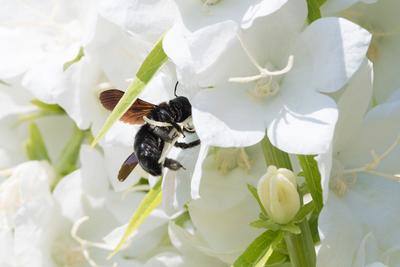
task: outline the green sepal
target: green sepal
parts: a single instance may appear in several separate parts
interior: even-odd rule
[[[251,184],[247,184],[248,189],[256,200],[262,212],[265,216],[266,217],[268,217],[268,215],[258,195],[257,189],[252,185]]]
[[[300,222],[307,217],[307,215],[311,214],[314,210],[315,209],[313,200],[310,202],[302,206],[300,210],[298,211],[296,215],[292,221],[293,222],[297,223]]]
[[[46,160],[49,162],[51,162],[50,158],[48,154],[46,146],[41,133],[39,129],[36,124],[33,122],[29,124],[28,133],[29,131],[29,136],[28,140],[26,140],[24,145],[26,154],[28,159],[31,160]]]

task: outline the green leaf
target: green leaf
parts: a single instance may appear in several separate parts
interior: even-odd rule
[[[50,162],[50,160],[45,143],[43,139],[40,131],[36,124],[32,122],[29,126],[29,137],[27,141],[26,141],[24,145],[27,156],[29,160],[46,160]]]
[[[303,220],[309,214],[313,211],[315,207],[314,206],[314,202],[312,201],[301,207],[301,208],[298,212],[293,220],[293,222],[299,222]]]
[[[309,220],[309,225],[312,237],[314,243],[319,243],[320,241],[320,239],[318,227],[318,219],[319,217],[317,213],[313,212],[310,217]]]
[[[279,232],[268,230],[256,238],[247,248],[236,260],[233,264],[234,267],[246,267],[253,266],[255,267],[264,266],[265,264],[271,256],[273,252],[273,245],[279,242],[282,238],[282,234]]]
[[[284,152],[273,146],[266,135],[261,142],[262,148],[267,165],[273,165],[277,167],[278,168],[285,168],[291,170],[292,170],[292,165],[290,161],[289,155],[285,152]]]
[[[162,42],[163,40],[163,36],[155,45],[146,58],[139,69],[136,75],[137,79],[138,79],[145,84],[147,84],[158,70],[165,62],[167,60],[167,56],[164,51]]]
[[[268,215],[258,195],[257,189],[252,185],[251,184],[247,184],[248,189],[251,193],[258,203],[263,214],[267,217],[268,217]]]
[[[281,227],[282,226],[276,223],[271,220],[263,220],[259,219],[261,220],[257,220],[250,223],[250,225],[256,228],[265,228],[270,230],[275,231],[279,230]]]
[[[289,260],[288,256],[279,252],[274,249],[273,253],[272,254],[265,265],[266,267],[281,266],[282,266],[282,264],[289,261]]]
[[[161,177],[156,184],[145,196],[140,203],[138,208],[136,210],[130,220],[127,228],[121,239],[115,249],[111,253],[108,257],[108,260],[117,253],[121,249],[124,244],[129,238],[138,228],[143,222],[151,213],[161,202],[162,196],[161,185],[162,179]]]
[[[325,1],[319,0],[307,0],[308,14],[308,19],[309,23],[311,23],[316,20],[320,18],[321,18],[320,5]]]
[[[305,179],[307,184],[307,186],[313,199],[316,210],[318,213],[322,209],[323,205],[322,189],[321,184],[321,177],[319,172],[317,163],[314,158],[314,156],[308,155],[298,155],[297,157],[299,161],[300,165],[303,170]]]
[[[85,48],[81,47],[80,48],[77,55],[76,54],[75,58],[65,63],[64,63],[63,67],[63,71],[65,71],[72,65],[77,62],[79,62],[84,55],[84,49]]]
[[[164,63],[166,61],[167,57],[163,50],[162,45],[162,39],[160,39],[146,58],[142,64],[136,75],[136,77],[130,85],[114,109],[111,113],[93,141],[91,145],[95,146],[97,143],[106,133],[112,126],[115,122],[119,120],[123,115],[130,107],[138,97],[138,96],[157,71]]]

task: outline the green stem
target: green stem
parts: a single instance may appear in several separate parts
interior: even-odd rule
[[[292,165],[290,161],[289,155],[285,152],[284,152],[273,146],[267,136],[262,140],[262,147],[264,155],[267,165],[273,165],[277,167],[278,168],[285,168],[291,170],[292,170]]]
[[[314,245],[311,232],[308,223],[307,219],[304,219],[299,225],[302,233],[298,234],[286,233],[284,238],[286,243],[290,258],[291,262],[291,266],[296,267],[311,267],[315,266],[316,262],[316,257]],[[262,140],[262,147],[264,155],[267,165],[274,165],[278,168],[286,168],[292,170],[292,165],[288,154],[284,152],[273,146],[267,136]]]
[[[309,23],[311,23],[319,18],[321,18],[320,5],[326,1],[316,0],[307,0],[308,14],[308,19]]]
[[[293,267],[301,266],[302,267],[311,267],[316,266],[316,257],[314,245],[311,232],[308,223],[306,219],[299,224],[300,230],[301,228],[301,233],[299,234],[286,233],[284,237],[287,247],[289,254],[290,260]]]

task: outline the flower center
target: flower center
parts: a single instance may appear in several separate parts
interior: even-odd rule
[[[272,64],[267,63],[265,67],[261,67],[252,55],[242,40],[238,35],[238,39],[244,51],[254,66],[259,70],[259,74],[251,76],[243,77],[233,77],[229,78],[230,82],[240,83],[244,83],[255,82],[255,87],[248,91],[250,95],[257,99],[264,99],[268,97],[276,95],[280,89],[280,83],[283,74],[285,74],[291,70],[293,66],[294,56],[289,56],[287,64],[283,69],[279,70],[275,70],[271,71],[270,69],[274,69]]]
[[[245,149],[246,148],[214,148],[214,160],[216,164],[218,171],[224,175],[228,174],[231,171],[238,167],[244,169],[248,171],[251,169],[251,164],[250,159]]]
[[[329,187],[336,195],[341,197],[345,195],[349,187],[355,184],[357,179],[357,178],[356,174],[344,174],[345,170],[343,165],[340,161],[333,159],[332,171],[331,172],[331,177],[329,181]]]
[[[108,244],[89,241],[79,237],[77,233],[82,224],[90,218],[86,216],[76,221],[72,227],[71,231],[70,236],[62,236],[57,239],[53,244],[52,255],[55,262],[57,266],[68,267],[76,267],[87,266],[88,263],[92,267],[101,267],[90,255],[89,248],[96,248],[104,250],[112,251],[113,248],[108,245]],[[115,262],[111,267],[116,267],[117,265]]]
[[[57,238],[54,242],[52,246],[52,257],[57,266],[68,267],[79,267],[84,266],[86,262],[84,257],[83,252],[76,242],[72,238],[68,236],[62,235]]]
[[[400,136],[398,136],[394,142],[381,154],[377,154],[374,149],[370,151],[372,160],[360,167],[349,169],[345,169],[342,163],[336,160],[333,161],[332,173],[331,178],[329,183],[331,188],[337,195],[342,196],[346,193],[349,185],[355,185],[359,173],[363,173],[370,174],[380,177],[396,181],[400,181],[400,174],[396,174],[383,172],[376,170],[383,160],[387,158],[391,153],[394,150],[400,145]]]

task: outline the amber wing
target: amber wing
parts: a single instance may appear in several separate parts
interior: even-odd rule
[[[132,153],[125,161],[122,165],[119,171],[118,176],[118,180],[121,182],[123,182],[129,175],[132,171],[137,165],[139,161],[138,160],[135,154],[136,153]]]
[[[128,110],[121,118],[120,120],[127,123],[134,124],[143,124],[144,122],[143,117],[148,115],[157,105],[150,103],[140,99],[137,99]],[[114,109],[118,102],[122,97],[124,93],[123,91],[116,89],[110,89],[100,93],[100,100],[103,106],[107,109],[111,111]]]

